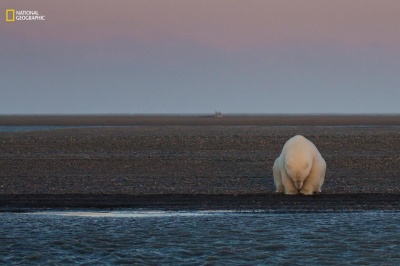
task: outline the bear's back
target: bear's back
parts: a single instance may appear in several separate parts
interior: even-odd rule
[[[316,149],[315,145],[310,141],[301,135],[296,135],[290,139],[284,144],[283,151],[290,151],[288,150],[298,151],[300,152],[306,150],[312,150]]]

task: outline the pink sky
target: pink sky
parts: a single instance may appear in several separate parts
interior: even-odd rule
[[[47,21],[7,23],[0,17],[0,80],[6,80],[0,88],[1,95],[9,95],[0,99],[0,113],[108,113],[189,113],[212,112],[216,109],[226,112],[287,113],[399,112],[400,82],[400,0],[167,0],[5,0],[0,5],[0,15],[8,8],[20,10],[37,10]],[[320,100],[310,103],[309,94]],[[286,105],[279,102],[282,98],[288,98]]]
[[[20,24],[5,28],[6,33],[31,37],[60,40],[70,42],[89,42],[108,41],[117,38],[131,39],[144,42],[191,42],[228,51],[281,47],[297,43],[308,45],[329,45],[349,49],[356,49],[366,47],[377,47],[397,50],[400,45],[400,0],[337,0],[333,1],[305,0],[290,1],[286,0],[204,0],[200,1],[190,0],[127,0],[110,1],[98,0],[94,2],[77,0],[59,1],[50,0],[20,1],[8,1],[2,5],[10,8],[38,10],[47,17],[45,25]]]

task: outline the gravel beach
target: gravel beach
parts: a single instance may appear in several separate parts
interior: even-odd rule
[[[303,207],[310,203],[315,210],[324,199],[336,199],[337,208],[350,209],[356,205],[363,209],[361,202],[370,202],[370,206],[376,205],[375,209],[397,209],[400,192],[400,175],[398,169],[400,158],[400,128],[396,125],[306,125],[301,126],[241,125],[168,125],[155,123],[151,126],[70,127],[59,129],[16,132],[0,132],[0,207],[68,207],[59,195],[77,201],[68,205],[74,207],[90,207],[91,203],[78,204],[92,197],[92,207],[111,207],[106,202],[114,197],[112,207],[125,206],[121,203],[134,199],[139,202],[129,205],[146,207],[146,202],[159,198],[168,206],[168,198],[179,205],[176,197],[184,195],[194,207],[199,201],[206,202],[207,195],[215,205],[222,199],[215,200],[216,194],[227,202],[232,201],[231,208],[237,207],[250,195],[262,200],[258,207],[262,209],[279,209],[279,202],[300,203]],[[280,152],[285,141],[296,134],[301,134],[313,142],[327,162],[327,172],[322,194],[312,197],[312,202],[305,196],[285,196],[275,194],[272,173],[273,162]],[[274,204],[272,199],[283,199]],[[228,202],[221,207],[230,208]],[[252,207],[248,201],[245,206]],[[360,201],[353,202],[358,196]]]

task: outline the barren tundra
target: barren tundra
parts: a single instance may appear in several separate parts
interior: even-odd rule
[[[326,161],[327,169],[322,197],[342,195],[361,195],[373,198],[379,195],[394,195],[395,199],[400,199],[400,175],[399,171],[400,153],[400,129],[396,126],[309,126],[281,126],[237,125],[233,126],[215,125],[160,125],[156,123],[151,126],[71,127],[53,130],[21,132],[0,132],[0,191],[2,206],[13,206],[11,195],[16,199],[18,195],[72,195],[77,199],[86,195],[102,195],[104,202],[111,195],[121,195],[135,197],[178,195],[223,195],[235,197],[247,195],[264,195],[268,198],[281,196],[274,194],[275,188],[271,169],[275,159],[279,155],[285,141],[296,134],[303,135],[315,144]],[[288,200],[296,202],[305,201],[300,195]]]

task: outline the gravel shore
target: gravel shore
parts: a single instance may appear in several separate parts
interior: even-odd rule
[[[372,198],[381,195],[400,195],[399,153],[400,147],[400,129],[395,126],[126,126],[122,127],[82,127],[43,131],[13,132],[0,132],[0,194],[3,199],[17,195],[104,195],[105,200],[112,195],[128,195],[137,197],[149,195],[222,195],[235,197],[242,195],[264,195],[282,197],[275,194],[272,173],[272,165],[286,140],[297,134],[305,136],[315,144],[327,162],[327,172],[322,197],[359,194],[368,195]],[[2,200],[2,206],[10,206],[11,202]],[[295,201],[303,196],[295,196],[289,201]]]

